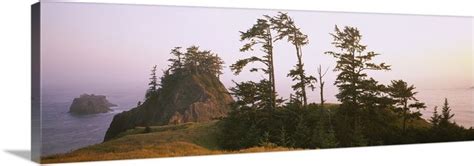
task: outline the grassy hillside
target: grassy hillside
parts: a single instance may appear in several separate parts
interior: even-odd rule
[[[75,162],[84,161],[107,160],[125,159],[146,158],[184,156],[218,154],[254,152],[275,151],[285,151],[291,149],[278,147],[257,147],[236,151],[221,151],[217,145],[218,121],[212,121],[201,123],[188,123],[176,125],[158,126],[151,126],[151,133],[145,133],[145,127],[139,127],[132,129],[120,134],[116,139],[99,144],[83,148],[69,153],[50,156],[42,158],[42,163]]]

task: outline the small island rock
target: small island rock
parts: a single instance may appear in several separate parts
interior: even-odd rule
[[[107,97],[103,95],[85,94],[81,94],[79,98],[75,98],[72,103],[69,110],[70,113],[79,114],[90,114],[105,113],[111,111],[113,111],[110,107],[118,106],[116,105],[111,103],[105,98]]]

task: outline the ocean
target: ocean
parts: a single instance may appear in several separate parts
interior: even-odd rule
[[[423,115],[422,118],[428,119],[432,116],[435,106],[438,106],[438,112],[440,112],[442,107],[444,103],[444,99],[447,98],[451,109],[451,113],[455,113],[453,120],[458,124],[463,126],[467,128],[474,127],[474,104],[473,97],[474,89],[417,89],[418,93],[416,96],[420,102],[426,102],[427,108],[420,111]]]
[[[118,107],[113,107],[114,111],[108,113],[89,115],[76,116],[68,113],[72,100],[81,94],[77,93],[69,93],[65,91],[57,91],[55,92],[49,91],[42,97],[42,144],[43,142],[42,156],[46,156],[54,154],[63,153],[67,152],[90,145],[101,143],[110,124],[114,115],[131,109],[136,105],[138,101],[143,100],[143,91],[138,90],[134,90],[129,92],[117,92],[95,93],[97,94],[106,95],[108,100],[113,103],[118,105]],[[426,110],[421,110],[423,118],[427,119],[432,115],[434,106],[439,106],[440,111],[446,96],[451,107],[455,122],[466,127],[474,126],[474,120],[473,89],[418,89],[417,97],[421,102],[425,102],[427,106]]]
[[[50,92],[42,97],[42,129],[42,150],[41,155],[44,156],[67,152],[90,145],[101,143],[110,124],[114,116],[120,112],[127,111],[136,106],[138,101],[143,100],[143,91],[125,92],[120,92],[96,93],[94,94],[106,95],[108,100],[112,103],[116,104],[119,106],[111,108],[115,111],[100,114],[82,115],[75,115],[68,113],[72,100],[80,95],[62,91],[58,92]]]

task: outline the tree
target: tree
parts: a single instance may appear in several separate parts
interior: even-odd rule
[[[396,108],[399,112],[401,112],[403,120],[403,132],[405,132],[406,128],[406,121],[415,118],[422,116],[421,115],[420,111],[414,112],[411,111],[412,108],[417,109],[417,110],[426,108],[425,103],[419,102],[417,98],[414,96],[418,93],[414,91],[415,89],[414,85],[408,86],[408,85],[405,81],[401,80],[392,80],[391,83],[392,84],[388,86],[388,91],[389,95],[393,98],[395,102]]]
[[[158,87],[157,89],[158,85],[156,73],[157,67],[158,66],[154,65],[151,71],[151,72],[150,76],[151,74],[149,85],[148,83],[149,87],[149,88],[146,93],[145,98],[148,98],[152,96],[157,93]]]
[[[218,55],[213,53],[209,50],[200,50],[198,46],[191,46],[186,48],[186,52],[182,52],[180,47],[176,47],[171,50],[173,57],[168,60],[171,62],[170,68],[168,70],[170,75],[176,73],[194,73],[198,74],[202,73],[206,73],[214,75],[218,77],[222,72],[224,62],[222,60]]]
[[[230,88],[230,90],[232,95],[237,98],[236,102],[234,104],[234,108],[237,110],[254,110],[252,111],[261,110],[273,110],[272,107],[271,94],[269,88],[271,87],[269,81],[264,79],[259,82],[250,81],[238,83],[234,82],[237,86]]]
[[[224,61],[222,61],[218,54],[215,54],[215,58],[212,59],[213,63],[218,65],[212,65],[215,67],[211,69],[213,73],[216,73],[217,74],[217,78],[220,79],[220,75],[223,74],[221,70],[222,70],[222,66],[224,63]]]
[[[307,36],[300,31],[300,28],[296,27],[296,26],[292,18],[285,13],[280,12],[277,16],[270,18],[272,25],[272,29],[277,30],[277,35],[274,41],[281,40],[286,38],[288,42],[292,43],[295,47],[296,51],[297,63],[294,69],[290,70],[288,76],[292,78],[293,81],[298,81],[292,87],[295,91],[296,98],[302,102],[304,107],[308,106],[307,105],[307,98],[306,87],[310,87],[314,91],[314,83],[317,79],[312,76],[306,76],[302,59],[303,54],[302,51],[302,46],[303,46],[309,43]]]
[[[317,69],[319,81],[320,95],[320,107],[321,113],[324,109],[324,104],[325,102],[323,92],[324,94],[324,86],[325,82],[323,81],[323,77],[326,75],[329,68],[328,68],[323,72],[322,73],[322,68],[320,64],[318,68],[319,69]]]
[[[280,133],[278,137],[278,144],[279,146],[288,147],[290,143],[289,137],[287,132],[284,127],[280,127],[282,128],[279,131]]]
[[[184,54],[181,50],[182,47],[175,47],[171,50],[170,54],[174,56],[173,57],[167,60],[172,63],[170,65],[168,69],[174,73],[183,68],[184,63],[185,59],[184,58]]]
[[[451,109],[449,105],[448,100],[445,98],[443,106],[439,115],[436,109],[436,108],[430,120],[432,124],[431,133],[431,137],[432,141],[437,141],[435,142],[442,141],[440,142],[451,141],[459,141],[467,139],[471,139],[473,138],[469,138],[469,133],[473,131],[471,130],[467,130],[463,127],[458,125],[450,119],[454,118],[454,114],[451,114]]]
[[[335,133],[332,127],[330,115],[329,111],[327,119],[325,116],[326,111],[322,111],[320,116],[321,116],[317,122],[315,127],[313,130],[313,134],[311,139],[313,146],[312,148],[333,148],[338,146],[338,142],[335,136]]]
[[[263,71],[268,77],[269,84],[270,88],[268,88],[270,94],[271,100],[271,106],[273,111],[276,107],[276,94],[274,73],[273,50],[273,38],[271,33],[269,17],[265,15],[263,19],[257,19],[257,23],[255,24],[249,29],[245,31],[240,31],[240,40],[247,42],[240,49],[241,52],[253,51],[256,44],[257,45],[261,45],[264,55],[260,56],[251,56],[251,57],[238,60],[235,64],[231,65],[231,68],[234,74],[238,74],[242,71],[244,67],[251,63],[259,62],[265,66],[264,68],[251,68],[250,71],[252,72]]]
[[[456,124],[453,122],[451,122],[451,120],[454,116],[454,114],[451,114],[451,109],[448,102],[447,98],[446,97],[442,108],[440,117],[439,118],[439,125],[442,126],[448,126],[452,124]]]
[[[311,141],[310,128],[308,128],[308,125],[307,125],[303,116],[303,112],[297,112],[296,121],[296,125],[294,129],[294,131],[291,138],[292,138],[292,144],[294,147],[301,148],[308,147],[308,146]]]
[[[441,119],[441,115],[439,115],[437,110],[438,108],[436,105],[434,108],[434,111],[432,116],[429,121],[430,121],[430,123],[434,126],[438,126]]]
[[[376,103],[371,103],[378,100],[377,95],[379,95],[384,86],[379,85],[373,78],[368,77],[366,71],[390,70],[390,66],[383,63],[378,64],[371,62],[373,58],[380,54],[378,54],[372,51],[366,51],[367,46],[360,43],[362,36],[357,28],[345,26],[343,30],[341,30],[335,25],[335,33],[330,33],[334,40],[333,40],[332,44],[341,51],[340,52],[328,51],[324,53],[331,55],[337,59],[337,64],[334,71],[340,71],[334,84],[339,88],[339,92],[336,96],[342,103],[342,107],[349,108],[355,112],[361,109],[362,105],[366,104],[369,105],[376,105]]]
[[[366,130],[370,127],[377,127],[377,130],[384,126],[373,126],[372,124],[388,117],[368,116],[360,116],[364,114],[369,115],[380,114],[376,111],[382,111],[389,107],[391,102],[385,94],[386,87],[367,75],[367,71],[379,71],[390,70],[390,66],[383,63],[377,64],[372,61],[378,54],[372,51],[367,51],[367,46],[361,43],[362,36],[357,28],[345,26],[342,30],[335,26],[335,32],[330,34],[333,38],[332,44],[340,51],[328,51],[324,53],[330,55],[337,59],[334,71],[339,72],[334,84],[338,87],[339,91],[336,97],[341,103],[339,110],[336,115],[337,121],[335,122],[336,128],[336,134],[341,146],[355,146],[364,145],[368,143],[364,130]]]

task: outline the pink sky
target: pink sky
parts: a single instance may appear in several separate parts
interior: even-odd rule
[[[98,89],[131,88],[146,89],[150,69],[155,64],[162,69],[167,68],[170,48],[177,46],[197,45],[204,49],[209,49],[221,56],[228,66],[249,53],[239,53],[241,45],[238,32],[249,28],[264,14],[275,15],[278,11],[231,9],[148,6],[142,5],[116,5],[64,3],[42,3],[42,81],[44,88],[61,87],[70,87],[87,91],[93,91]],[[328,34],[334,31],[334,25],[343,26],[347,25],[357,27],[363,35],[363,43],[368,45],[368,49],[382,54],[375,61],[392,64],[392,71],[386,72],[370,73],[374,78],[384,83],[394,79],[403,79],[411,84],[415,84],[418,89],[447,88],[467,88],[473,85],[472,60],[472,17],[453,17],[377,14],[365,14],[297,11],[288,11],[302,31],[309,36],[310,43],[303,48],[305,67],[308,74],[315,75],[317,66],[335,68],[335,59],[322,53],[335,48],[331,45],[332,37]],[[286,97],[291,93],[290,85],[294,83],[286,75],[296,62],[293,47],[288,43],[281,41],[275,44],[275,55],[277,90],[281,96]],[[236,77],[226,67],[220,80],[228,87],[232,86],[232,80],[240,81],[263,78],[263,74],[244,72]],[[332,85],[337,74],[330,71],[326,78],[328,93],[334,93],[338,90]],[[316,101],[316,92],[310,95],[310,100]],[[334,97],[329,98],[334,101]]]

